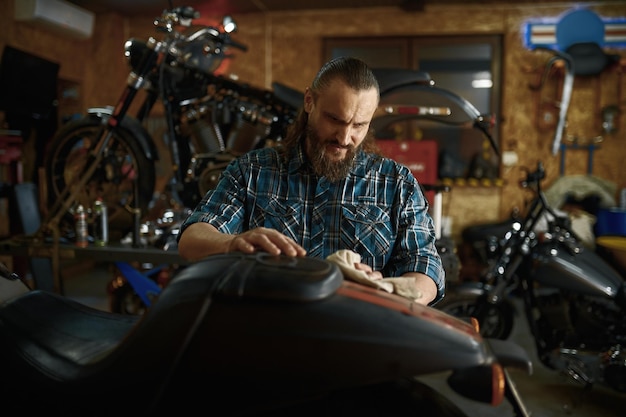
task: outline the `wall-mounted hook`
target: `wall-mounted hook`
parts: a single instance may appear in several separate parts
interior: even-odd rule
[[[612,134],[617,132],[618,128],[618,120],[620,113],[620,108],[616,105],[604,106],[601,110],[602,124],[602,130],[604,134]]]

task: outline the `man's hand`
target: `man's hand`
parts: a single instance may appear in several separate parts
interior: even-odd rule
[[[264,251],[274,255],[283,254],[289,256],[306,256],[306,250],[290,238],[275,230],[264,228],[256,228],[237,235],[221,233],[212,225],[202,222],[198,222],[191,225],[184,231],[179,240],[178,245],[179,254],[186,260],[195,261],[214,254],[233,252],[253,253],[257,251]]]
[[[227,252],[239,251],[246,253],[252,253],[258,251],[263,251],[273,255],[278,255],[283,254],[289,256],[306,256],[306,250],[292,239],[275,230],[261,227],[250,230],[235,236],[229,243]]]

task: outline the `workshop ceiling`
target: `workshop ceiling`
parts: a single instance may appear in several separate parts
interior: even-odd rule
[[[187,5],[192,6],[202,5],[203,9],[211,8],[215,10],[216,14],[236,14],[260,12],[266,12],[345,8],[378,7],[398,7],[407,11],[420,11],[428,4],[474,4],[489,7],[489,4],[508,3],[514,4],[545,3],[551,0],[444,0],[171,0],[67,0],[94,13],[113,12],[126,15],[160,14],[164,9],[169,8],[171,2],[175,6]],[[552,0],[557,3],[562,0]]]

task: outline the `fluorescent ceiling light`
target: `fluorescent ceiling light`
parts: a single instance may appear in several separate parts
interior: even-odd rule
[[[475,88],[490,88],[494,85],[493,84],[492,80],[488,79],[478,79],[472,81],[472,87]]]

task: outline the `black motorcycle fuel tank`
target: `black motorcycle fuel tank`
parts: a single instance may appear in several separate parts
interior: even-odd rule
[[[231,254],[195,264],[180,273],[177,285],[198,280],[205,281],[218,270],[228,269],[212,298],[211,311],[202,322],[181,366],[211,377],[208,382],[212,395],[221,398],[229,398],[246,389],[246,403],[229,400],[229,407],[269,406],[289,397],[293,401],[318,395],[326,391],[403,377],[488,364],[492,359],[477,334],[469,324],[434,309],[345,280],[336,268],[320,260],[298,258],[289,260],[272,257],[238,256]],[[217,360],[206,362],[207,351]],[[290,291],[276,291],[284,287]]]
[[[534,280],[543,285],[590,295],[601,296],[615,298],[624,284],[621,276],[597,254],[591,250],[583,248],[577,253],[573,253],[561,245],[556,245],[552,242],[537,245],[533,250],[531,271]]]

